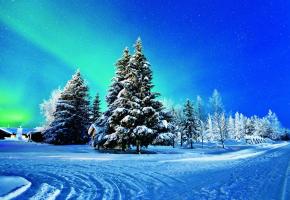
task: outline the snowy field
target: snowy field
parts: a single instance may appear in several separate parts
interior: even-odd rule
[[[215,147],[192,149],[172,149],[172,147],[149,147],[151,154],[118,154],[100,153],[85,145],[56,146],[12,141],[0,141],[0,199],[121,199],[254,199],[290,199],[290,145],[286,143],[268,144],[252,146],[248,145],[228,145],[226,150]]]

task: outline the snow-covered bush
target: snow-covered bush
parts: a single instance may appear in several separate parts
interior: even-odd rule
[[[162,133],[158,134],[158,135],[153,142],[154,145],[160,145],[169,146],[174,145],[175,141],[174,141],[176,137],[175,134],[174,134],[170,132],[164,132],[166,133]]]
[[[62,90],[59,88],[57,89],[52,91],[50,98],[51,99],[45,100],[40,104],[40,108],[41,112],[45,119],[45,121],[43,125],[42,124],[43,129],[47,129],[50,124],[54,121],[54,113],[56,110],[56,106],[57,102],[61,95]]]
[[[262,136],[258,136],[250,135],[252,136],[247,135],[244,139],[245,139],[246,143],[251,144],[257,144],[266,142],[265,138],[261,137]]]
[[[280,138],[281,140],[288,141],[290,140],[290,130],[286,129],[282,130],[284,131],[280,131],[282,132]]]

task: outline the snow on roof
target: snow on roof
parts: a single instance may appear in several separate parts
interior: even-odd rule
[[[17,133],[17,129],[19,128],[8,128],[0,127],[0,130],[4,131],[10,134]],[[23,128],[22,131],[23,134],[25,134],[31,131],[32,131],[36,130],[32,128]]]
[[[0,128],[0,130],[1,130],[9,134],[11,134],[13,133],[8,130],[9,129],[4,128]]]

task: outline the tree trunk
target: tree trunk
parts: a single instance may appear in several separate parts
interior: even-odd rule
[[[126,149],[126,145],[124,141],[122,141],[122,151],[125,151]]]
[[[181,139],[180,137],[181,141],[180,139],[181,143],[181,148],[183,144],[182,136],[182,132],[181,134]]]
[[[175,148],[175,142],[173,137],[172,144],[173,148]]]
[[[193,149],[193,143],[191,138],[191,149]]]
[[[136,141],[136,150],[138,154],[141,154],[140,149],[141,149],[140,146],[140,142],[138,141]]]
[[[202,135],[202,149],[204,145],[204,139]]]

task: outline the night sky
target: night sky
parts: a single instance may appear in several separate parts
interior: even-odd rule
[[[39,126],[42,120],[39,110],[39,104],[50,96],[51,91],[59,86],[62,88],[78,67],[87,80],[92,97],[98,91],[103,101],[114,73],[114,64],[121,55],[125,45],[133,51],[133,44],[139,35],[142,39],[145,54],[150,62],[154,73],[155,90],[162,94],[161,99],[169,103],[182,104],[186,98],[196,99],[196,95],[201,95],[206,101],[216,87],[222,94],[226,110],[233,113],[238,110],[246,115],[265,116],[269,108],[276,112],[283,125],[290,126],[290,28],[290,1],[277,0],[273,1],[258,0],[248,1],[208,1],[204,0],[196,1],[158,1],[112,0],[108,1],[80,0],[71,1],[19,0],[0,0],[0,126]]]

